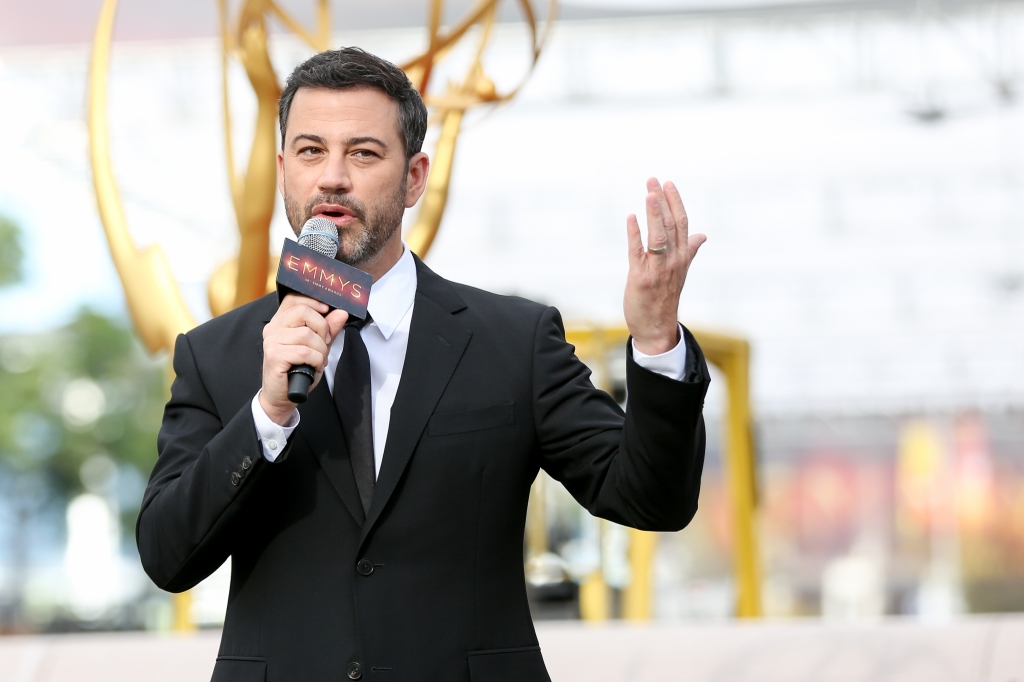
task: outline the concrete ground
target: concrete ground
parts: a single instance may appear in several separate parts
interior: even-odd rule
[[[758,623],[614,625],[589,626],[578,622],[550,622],[538,624],[538,634],[553,682],[598,682],[627,680],[642,682],[1024,682],[1024,616],[968,618],[949,624],[927,624],[895,618],[864,624],[831,624],[813,620],[772,621]],[[0,637],[0,682],[203,682],[209,679],[217,651],[219,631],[206,631],[184,636],[137,633],[113,633]]]

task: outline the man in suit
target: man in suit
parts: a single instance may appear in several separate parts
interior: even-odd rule
[[[523,586],[523,535],[529,489],[540,468],[559,480],[592,515],[651,531],[679,531],[695,514],[704,452],[702,407],[709,377],[700,349],[675,318],[685,274],[704,236],[688,236],[685,212],[674,185],[648,181],[648,248],[644,247],[635,215],[627,219],[630,264],[623,307],[632,338],[627,350],[627,410],[592,385],[587,368],[573,355],[557,310],[521,299],[499,296],[444,280],[412,255],[400,240],[401,215],[424,191],[429,161],[420,150],[426,127],[426,109],[404,74],[391,64],[353,47],[316,55],[293,71],[281,98],[282,147],[278,157],[279,185],[294,230],[315,214],[329,218],[340,230],[339,258],[373,275],[366,325],[348,324],[347,315],[307,298],[266,296],[178,337],[174,355],[175,376],[158,441],[159,453],[139,515],[136,535],[144,568],[158,586],[174,592],[191,588],[232,557],[231,589],[214,681],[374,680],[487,682],[548,680]],[[314,366],[316,379],[308,401],[297,407],[287,399],[287,369],[296,363]]]

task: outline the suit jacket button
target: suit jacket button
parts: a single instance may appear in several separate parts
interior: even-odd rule
[[[368,576],[373,573],[374,569],[373,563],[368,559],[365,558],[360,560],[357,564],[357,570],[360,574],[364,576]]]
[[[361,679],[362,675],[361,666],[359,662],[353,662],[348,665],[347,670],[347,674],[350,680],[357,680]]]
[[[230,476],[231,481],[233,485],[238,486],[240,483],[242,476],[237,472],[232,472]]]
[[[241,465],[243,470],[247,470],[251,468],[252,464],[252,460],[247,456],[243,460]]]

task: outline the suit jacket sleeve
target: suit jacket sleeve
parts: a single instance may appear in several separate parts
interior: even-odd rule
[[[533,374],[535,422],[538,434],[542,467],[565,487],[591,514],[621,524],[648,531],[676,531],[686,526],[696,513],[705,448],[705,428],[701,411],[710,378],[704,358],[692,335],[684,329],[684,339],[687,344],[687,367],[683,380],[679,382],[642,368],[632,358],[631,343],[627,343],[627,407],[625,415],[610,396],[592,385],[589,369],[575,356],[573,347],[566,342],[560,315],[551,307],[541,317],[536,334]]]
[[[232,527],[240,522],[245,499],[254,481],[268,465],[262,456],[250,405],[247,401],[235,414],[222,418],[199,373],[188,337],[180,334],[176,342],[173,365],[176,374],[158,438],[158,458],[145,493],[136,528],[137,542],[143,567],[158,587],[175,592],[191,588],[217,569],[232,552]]]

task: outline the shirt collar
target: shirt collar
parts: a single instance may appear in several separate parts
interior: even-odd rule
[[[411,251],[403,242],[403,253],[398,262],[382,276],[372,284],[367,310],[385,339],[389,339],[399,325],[414,302],[417,285],[417,275],[415,263]]]

